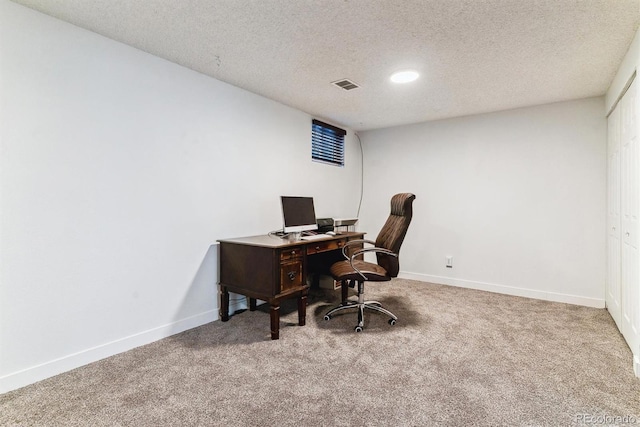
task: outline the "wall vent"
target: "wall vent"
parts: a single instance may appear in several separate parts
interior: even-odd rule
[[[351,90],[357,88],[361,87],[360,86],[353,82],[347,79],[344,79],[333,82],[332,83],[332,84],[345,90]]]

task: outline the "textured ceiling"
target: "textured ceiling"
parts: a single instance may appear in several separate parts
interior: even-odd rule
[[[180,0],[14,0],[19,3],[213,77],[304,111],[316,117],[359,130],[364,130],[580,98],[603,95],[632,40],[640,18],[640,0]],[[403,85],[392,84],[388,78],[393,71],[413,68],[422,74],[418,81]],[[362,86],[349,92],[330,84],[345,77]]]

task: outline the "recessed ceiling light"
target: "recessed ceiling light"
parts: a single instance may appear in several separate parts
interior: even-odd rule
[[[416,71],[410,70],[405,70],[407,71],[402,71],[394,73],[390,78],[392,82],[397,83],[406,83],[411,82],[415,80],[419,77],[419,75]]]

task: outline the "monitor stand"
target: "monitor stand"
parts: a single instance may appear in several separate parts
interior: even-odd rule
[[[292,242],[300,241],[301,239],[302,233],[300,232],[292,232],[288,234],[288,240]]]

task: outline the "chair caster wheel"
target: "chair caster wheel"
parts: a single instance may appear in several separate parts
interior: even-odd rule
[[[362,326],[356,326],[355,328],[355,332],[362,332],[363,329]]]
[[[394,319],[390,319],[388,322],[389,324],[393,326],[394,325],[396,324],[396,320]]]
[[[325,321],[327,321],[331,319],[331,317],[329,315],[325,315],[324,318]]]

